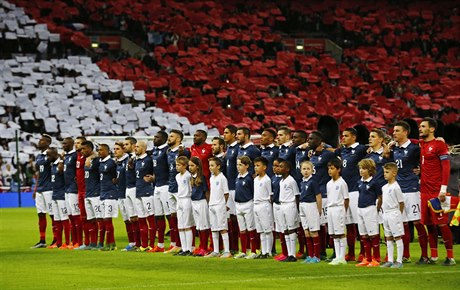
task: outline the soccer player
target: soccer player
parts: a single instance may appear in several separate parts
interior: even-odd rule
[[[342,167],[341,174],[343,179],[347,184],[349,192],[349,204],[346,221],[347,227],[347,234],[348,254],[345,256],[347,261],[355,261],[356,224],[358,220],[357,216],[358,202],[358,187],[359,173],[358,162],[366,156],[367,152],[367,146],[361,145],[356,141],[358,136],[356,129],[352,128],[347,128],[342,133],[342,143],[343,147],[336,149],[335,152],[336,156],[340,157],[342,161]],[[358,257],[358,262],[362,261],[362,256]]]
[[[273,129],[264,129],[264,130],[261,135],[260,144],[260,149],[262,158],[263,156],[267,161],[267,166],[266,173],[270,179],[274,174],[273,169],[273,161],[277,158],[278,158],[279,153],[279,149],[274,143],[277,134],[276,133]]]
[[[257,233],[260,235],[261,245],[261,255],[257,257],[260,259],[265,259],[269,258],[274,241],[273,234],[274,227],[273,210],[270,200],[272,193],[272,189],[270,177],[266,173],[269,161],[264,157],[257,157],[254,161],[254,167],[256,175],[257,175],[254,180],[254,219]]]
[[[177,183],[175,178],[177,174],[176,165],[176,161],[177,157],[181,156],[185,156],[190,157],[190,151],[186,149],[182,143],[183,137],[183,133],[179,130],[173,129],[170,133],[168,139],[168,144],[169,148],[167,152],[167,156],[169,169],[168,192],[168,199],[167,204],[169,209],[170,215],[169,221],[170,235],[171,245],[165,253],[178,253],[181,249],[178,231],[177,226],[177,201],[176,197],[177,191]]]
[[[106,144],[99,144],[98,152],[100,159],[99,171],[100,175],[100,188],[101,210],[103,221],[102,226],[106,235],[106,246],[100,250],[109,251],[117,250],[114,235],[114,229],[112,219],[118,217],[118,204],[117,197],[118,195],[116,183],[117,171],[117,164],[110,156],[110,147]]]
[[[222,163],[222,167],[221,169],[224,174],[226,173],[226,167],[225,156],[226,144],[223,138],[219,137],[214,137],[212,140],[211,147],[212,145],[212,154],[213,156],[218,158],[221,159]]]
[[[377,180],[373,178],[376,173],[376,163],[371,159],[363,159],[358,163],[361,179],[358,183],[359,198],[358,199],[358,224],[360,236],[364,246],[365,256],[364,260],[355,266],[361,267],[363,266],[372,267],[380,266],[380,241],[379,228],[378,213],[381,207],[382,200],[381,199],[381,186]]]
[[[319,233],[320,227],[320,215],[322,208],[322,199],[318,184],[312,177],[314,166],[310,161],[303,161],[300,167],[303,178],[300,184],[300,195],[299,214],[303,228],[305,231],[306,241],[308,249],[308,255],[305,259],[304,263],[320,263],[320,254],[321,250]]]
[[[280,163],[279,170],[282,177],[280,184],[280,195],[279,195],[281,219],[285,224],[280,226],[284,231],[288,254],[288,258],[283,261],[290,262],[297,262],[296,253],[296,242],[297,236],[296,232],[299,225],[298,216],[298,210],[299,196],[300,194],[297,182],[295,180],[290,174],[291,170],[291,164],[285,160]]]
[[[292,169],[290,174],[295,177],[295,163],[296,147],[292,145],[292,133],[291,129],[285,126],[283,126],[278,129],[277,136],[277,141],[279,148],[279,157],[284,160],[288,161],[291,165]]]
[[[369,136],[369,146],[368,153],[365,157],[371,159],[376,163],[376,172],[373,178],[379,183],[381,187],[387,183],[384,178],[383,173],[383,165],[391,161],[391,159],[385,157],[384,150],[385,133],[380,129],[372,129]]]
[[[48,212],[53,223],[53,237],[54,235],[55,229],[52,210],[52,195],[51,172],[51,161],[47,157],[46,153],[52,141],[50,135],[42,135],[37,146],[40,151],[36,158],[36,166],[38,173],[38,180],[34,191],[33,198],[34,198],[38,215],[40,239],[32,248],[42,248],[46,247],[46,229],[47,225],[46,214]],[[54,237],[52,245],[56,242]]]
[[[256,252],[254,212],[254,204],[253,200],[254,196],[254,185],[252,176],[249,174],[248,170],[251,164],[251,159],[247,156],[242,156],[237,158],[237,169],[239,174],[236,180],[235,199],[237,216],[240,234],[242,252],[235,256],[235,259],[245,258],[248,259],[253,259],[257,256]],[[247,256],[247,242],[248,234],[250,239],[251,254]]]
[[[53,190],[52,199],[52,208],[53,216],[56,226],[56,244],[52,245],[47,248],[69,249],[70,237],[70,226],[68,218],[68,212],[67,205],[65,199],[65,187],[64,174],[62,168],[58,168],[58,165],[64,162],[60,159],[56,148],[51,147],[47,149],[47,159],[52,163],[51,174],[52,192]],[[65,243],[62,242],[62,235],[64,231]]]
[[[154,192],[150,177],[153,173],[153,162],[150,156],[146,154],[147,145],[146,142],[141,140],[137,142],[135,147],[136,159],[135,165],[136,187],[135,211],[139,221],[141,246],[139,247],[138,251],[143,252],[151,250],[155,240],[156,234],[156,228],[154,215],[153,194]],[[150,237],[150,246],[149,243],[149,235]]]
[[[347,264],[345,257],[346,243],[345,224],[346,214],[349,204],[349,198],[347,182],[341,177],[342,163],[339,159],[334,159],[328,162],[328,172],[332,179],[327,183],[328,205],[327,214],[329,235],[333,236],[336,256],[329,264],[332,265],[338,265]]]
[[[401,189],[396,179],[398,168],[396,163],[391,162],[384,165],[384,178],[388,183],[382,187],[382,202],[385,236],[386,240],[388,261],[380,266],[384,268],[402,268],[403,266],[402,262],[403,254],[403,242],[401,238],[404,234],[404,230],[402,216],[404,209],[404,197]],[[394,243],[396,243],[397,251],[397,258],[395,263],[394,261]]]
[[[164,243],[164,239],[166,227],[166,222],[165,217],[170,221],[170,213],[168,203],[169,196],[168,191],[169,171],[167,150],[168,152],[168,146],[167,142],[168,138],[168,134],[164,131],[160,131],[155,134],[153,142],[154,146],[152,154],[153,166],[153,176],[146,175],[146,178],[150,178],[149,182],[155,182],[154,197],[154,205],[155,219],[157,223],[158,239],[158,243],[150,252],[165,252]]]
[[[190,148],[190,156],[197,156],[202,161],[203,167],[203,173],[208,180],[210,176],[208,165],[209,164],[208,159],[213,156],[213,152],[212,145],[207,143],[206,142],[207,136],[207,132],[203,130],[197,130],[194,134],[193,138],[193,142],[194,142]]]
[[[282,179],[282,175],[280,173],[280,163],[284,160],[280,158],[276,158],[273,163],[274,176],[272,176],[271,180],[272,192],[272,196],[271,200],[273,205],[273,215],[275,226],[275,230],[279,235],[282,252],[274,257],[275,260],[282,261],[288,258],[288,254],[287,247],[285,238],[284,233],[284,222],[282,221],[282,217],[280,209],[281,209],[281,204],[279,200],[280,192],[280,183]],[[276,243],[272,246],[276,249]]]
[[[248,156],[252,162],[255,158],[260,156],[260,151],[250,140],[251,135],[250,134],[250,129],[246,127],[239,127],[236,134],[236,137],[238,141],[239,147],[240,145],[238,152],[238,157],[244,156]],[[251,166],[250,166],[248,171],[251,176],[255,175],[254,174],[254,169],[252,164],[251,162]]]
[[[447,258],[442,265],[451,266],[456,264],[453,255],[453,247],[452,234],[448,226],[448,214],[438,215],[431,211],[428,206],[428,201],[433,198],[438,198],[443,203],[446,198],[446,194],[450,171],[449,151],[446,144],[439,140],[435,139],[434,133],[438,124],[431,118],[424,118],[419,126],[419,133],[421,140],[420,146],[421,148],[421,176],[420,180],[421,202],[421,222],[427,227],[431,252],[430,263],[436,263],[438,258],[437,245],[437,225],[441,233],[447,253]]]
[[[71,137],[66,137],[62,142],[62,147],[65,153],[63,157],[63,163],[59,163],[58,167],[62,167],[62,171],[64,172],[65,190],[65,196],[69,217],[71,224],[71,233],[72,241],[68,248],[78,248],[82,243],[82,229],[78,196],[78,192],[76,180],[76,171],[77,153],[74,147],[74,141]]]
[[[390,158],[393,158],[398,167],[397,181],[404,195],[404,203],[405,209],[403,214],[404,228],[404,234],[403,238],[404,247],[403,262],[410,262],[410,232],[408,222],[412,221],[417,231],[418,235],[419,244],[421,248],[421,257],[418,263],[424,263],[428,261],[428,241],[426,229],[420,222],[421,213],[420,210],[420,189],[419,178],[414,170],[419,168],[420,162],[420,147],[408,139],[411,129],[409,124],[404,121],[399,121],[394,124],[393,131],[393,136],[395,143],[390,153]]]
[[[213,243],[213,252],[205,256],[208,258],[219,256],[219,233],[221,234],[224,246],[224,253],[219,257],[223,258],[231,258],[232,256],[229,246],[229,237],[227,231],[228,224],[227,223],[227,201],[229,194],[227,179],[220,170],[221,163],[220,159],[213,157],[209,158],[209,168],[211,173],[210,184],[209,214]]]
[[[200,239],[200,245],[198,249],[194,254],[196,256],[204,256],[207,254],[208,248],[209,230],[210,226],[209,219],[209,207],[208,209],[209,192],[208,185],[204,176],[202,173],[202,167],[201,160],[197,157],[191,157],[189,164],[189,170],[192,176],[191,181],[192,190],[191,197],[192,201],[193,217]]]
[[[236,215],[235,200],[235,188],[236,178],[238,174],[236,166],[239,149],[240,147],[236,138],[236,136],[238,129],[233,125],[227,125],[224,130],[223,134],[223,138],[227,145],[227,150],[225,156],[225,169],[224,174],[228,181],[229,193],[229,197],[227,200],[227,204],[229,217],[228,228],[228,234],[230,238],[230,250],[234,253],[238,253],[238,247],[239,233],[237,219]]]
[[[136,156],[135,152],[135,147],[137,140],[133,137],[126,137],[123,143],[123,148],[125,153],[128,154],[128,159],[126,168],[125,172],[126,188],[126,193],[125,206],[128,214],[132,223],[133,230],[133,234],[135,243],[134,245],[128,245],[121,251],[137,251],[141,245],[140,238],[140,227],[138,218],[137,214],[135,210],[136,196],[136,185],[135,164]]]
[[[133,226],[128,213],[126,206],[126,169],[129,158],[128,154],[125,153],[123,149],[123,142],[116,142],[114,146],[114,157],[116,158],[117,172],[116,182],[117,190],[118,206],[122,216],[123,221],[124,221],[129,243],[127,247],[135,247],[135,242],[134,237]]]
[[[187,168],[189,160],[186,156],[179,156],[176,160],[176,170],[179,172],[176,176],[176,181],[178,185],[177,200],[177,209],[178,227],[182,248],[178,255],[183,256],[192,256],[192,247],[193,233],[192,228],[194,224],[192,212],[191,187],[191,175]]]
[[[89,231],[89,246],[83,245],[76,249],[83,250],[101,249],[103,245],[97,245],[98,231],[98,222],[102,219],[102,215],[100,207],[100,184],[99,167],[100,159],[94,151],[94,146],[92,142],[88,141],[81,142],[81,152],[85,159],[85,163],[84,167],[85,171],[85,186],[86,190],[85,195],[85,208],[87,215],[87,219]]]
[[[303,161],[307,160],[308,156],[307,155],[307,150],[303,148],[302,144],[306,143],[307,139],[307,134],[305,131],[301,130],[297,130],[293,132],[292,143],[292,145],[295,149],[295,176],[293,176],[296,181],[300,184],[301,180],[302,182],[303,177],[301,173],[301,166],[300,166]]]
[[[81,144],[86,141],[86,138],[82,136],[75,138],[75,149],[77,152],[76,170],[75,177],[77,185],[78,193],[78,201],[80,212],[80,220],[82,227],[84,235],[84,242],[82,238],[81,246],[75,249],[85,248],[89,246],[90,236],[89,229],[89,225],[87,219],[85,204],[86,187],[85,178],[85,172],[84,165],[85,167],[86,158],[81,152]]]

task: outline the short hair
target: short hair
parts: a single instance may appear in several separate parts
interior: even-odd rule
[[[212,157],[208,159],[208,162],[212,162],[211,161],[215,162],[217,166],[222,167],[222,160],[220,158],[214,157]]]
[[[184,135],[182,131],[177,129],[173,129],[169,132],[172,133],[174,133],[178,135],[179,135],[181,142],[183,139]]]
[[[348,127],[350,128],[346,128],[344,131],[345,133],[345,131],[350,133],[356,137],[358,137],[358,133],[356,129],[354,128]]]
[[[304,160],[306,161],[301,162],[300,167],[301,167],[305,164],[307,164],[311,166],[313,168],[314,168],[314,164],[310,161],[308,160]]]
[[[72,144],[74,141],[75,140],[71,137],[65,137],[63,140],[63,141],[66,140],[71,142]]]
[[[250,138],[251,134],[250,129],[247,127],[240,127],[237,129],[243,131],[243,133],[245,136],[249,136]]]
[[[395,123],[394,126],[399,126],[401,127],[410,134],[411,130],[411,128],[409,124],[405,121],[399,121]]]
[[[236,126],[229,124],[231,125],[227,125],[224,129],[228,129],[231,133],[236,134],[236,133],[238,129]]]
[[[42,138],[46,139],[48,142],[48,144],[51,144],[52,142],[52,137],[50,135],[46,134],[42,134]]]
[[[198,133],[200,133],[204,135],[205,139],[207,138],[207,132],[203,130],[199,129],[195,131]]]
[[[168,134],[164,131],[162,130],[156,133],[160,134],[162,140],[167,140],[168,138]]]
[[[239,159],[241,163],[245,165],[250,166],[252,162],[251,163],[251,159],[247,156],[240,156],[239,158],[238,156],[238,161]]]
[[[100,148],[105,148],[109,153],[110,151],[110,149],[108,145],[104,143],[99,145]]]
[[[253,162],[256,163],[261,163],[266,166],[268,165],[268,161],[265,157],[259,156],[260,157],[256,157]]]
[[[383,165],[384,169],[394,171],[397,173],[398,171],[398,167],[396,163],[394,162],[389,162]]]
[[[293,167],[292,166],[290,162],[286,160],[282,160],[280,163],[280,165],[282,164],[286,164],[285,165],[289,170]]]
[[[377,134],[379,138],[385,139],[386,134],[385,133],[383,130],[376,128],[372,129],[371,132],[373,132]]]
[[[288,135],[289,135],[293,132],[292,131],[289,127],[285,126],[280,126],[282,127],[279,127],[278,131],[283,131]]]
[[[285,161],[285,160],[279,157],[276,158],[272,161],[275,162],[275,161],[279,163],[283,162],[281,161]]]
[[[435,119],[428,117],[426,117],[422,119],[422,122],[428,122],[428,126],[431,128],[433,128],[437,129],[437,121]]]
[[[133,137],[129,136],[125,138],[126,141],[130,141],[128,142],[132,145],[137,143],[137,139]]]
[[[307,139],[307,135],[306,131],[302,130],[295,130],[294,133],[298,133],[302,139]]]
[[[342,168],[342,164],[341,160],[337,159],[339,158],[333,158],[335,159],[330,160],[327,165],[329,167],[336,167],[334,168],[339,169],[341,170]]]
[[[358,162],[359,167],[363,169],[367,169],[369,173],[370,176],[374,176],[376,172],[376,166],[375,161],[369,158],[365,158]]]
[[[117,141],[117,143],[116,141],[114,145],[116,145],[122,148],[123,148],[123,143],[119,141]]]
[[[275,130],[274,130],[270,128],[265,128],[267,129],[262,130],[269,133],[274,139],[276,138],[276,134]]]
[[[51,152],[56,152],[57,154],[57,148],[55,147],[50,147],[47,149]]]
[[[94,150],[94,144],[90,141],[85,141],[81,143],[81,146],[86,146],[90,148],[92,150]]]
[[[80,139],[78,140],[86,141],[86,137],[82,136],[78,136],[80,137],[76,137],[75,139]]]
[[[314,131],[309,134],[312,135],[313,135],[317,137],[322,141],[324,137],[323,138],[323,134],[319,131]]]
[[[223,145],[225,149],[225,146],[226,144],[223,138],[216,136],[217,137],[213,137],[212,141],[217,140],[219,144],[219,145]]]
[[[186,166],[188,165],[188,162],[189,160],[187,156],[179,156],[178,158],[177,156],[176,162]]]

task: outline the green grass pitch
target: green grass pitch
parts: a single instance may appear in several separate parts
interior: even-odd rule
[[[414,263],[404,264],[404,269],[356,268],[354,262],[344,266],[331,266],[324,262],[314,265],[307,265],[300,263],[282,263],[272,260],[238,260],[206,259],[194,257],[177,257],[160,253],[129,253],[118,251],[111,252],[77,251],[41,249],[30,249],[38,240],[37,218],[34,208],[0,209],[0,289],[239,289],[267,289],[271,288],[314,289],[460,289],[460,245],[453,246],[458,265],[451,267],[436,265],[419,266]],[[120,249],[126,245],[127,240],[123,223],[120,217],[115,222],[116,240]],[[411,243],[412,260],[418,258],[420,254],[418,243]],[[443,245],[439,246],[440,259],[444,259],[445,253]],[[49,222],[47,237],[51,237]],[[385,256],[385,248],[382,244],[382,255]]]

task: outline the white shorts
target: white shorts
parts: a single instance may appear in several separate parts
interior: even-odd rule
[[[192,208],[192,203],[191,198],[178,198],[177,203],[177,213],[178,225],[178,229],[185,229],[193,227],[195,224],[193,219]]]
[[[135,199],[135,204],[134,204],[136,216],[140,218],[146,218],[146,217],[154,215],[154,213],[153,196],[148,196],[144,197],[139,197]]]
[[[359,192],[357,191],[352,191],[354,192],[349,192],[349,206],[346,217],[346,224],[357,224],[358,222],[358,204]]]
[[[238,222],[239,230],[242,231],[251,231],[255,229],[254,214],[254,207],[253,200],[250,200],[250,201],[242,203],[238,202],[235,202],[236,208],[236,213]]]
[[[380,210],[378,212],[378,221],[379,225],[382,224],[383,226],[383,213],[384,215],[383,210],[381,207]]]
[[[273,206],[273,214],[275,226],[275,231],[281,233],[283,233],[286,229],[286,225],[285,227],[284,221],[282,217],[281,209],[281,205],[279,204],[274,203]]]
[[[302,225],[304,230],[308,230],[312,232],[313,231],[314,232],[319,231],[320,227],[320,213],[318,212],[318,208],[316,202],[309,203],[303,202],[301,202],[299,206],[299,214],[301,222]]]
[[[211,205],[209,207],[209,214],[211,230],[213,231],[217,231],[228,230],[226,204],[224,203],[225,204]]]
[[[229,190],[229,196],[227,202],[227,207],[229,208],[228,213],[230,215],[236,215],[236,211],[235,196],[235,190]]]
[[[154,194],[154,208],[156,216],[161,216],[170,215],[170,212],[168,204],[168,199],[169,195],[168,190],[168,185],[163,185],[165,186],[155,187]]]
[[[384,213],[383,219],[384,231],[385,237],[400,237],[405,234],[404,233],[404,228],[403,224],[402,215],[400,211],[398,210],[391,210],[393,211],[388,211]]]
[[[206,230],[210,228],[209,214],[209,210],[207,202],[205,199],[201,199],[203,200],[192,201],[192,212],[196,227],[197,230]]]
[[[52,191],[47,191],[43,192],[36,192],[35,203],[37,211],[37,213],[48,213],[51,215],[53,214],[52,210],[53,206],[52,205]]]
[[[274,227],[273,208],[271,203],[267,201],[263,202],[254,204],[254,220],[257,233],[270,233],[273,231]]]
[[[326,225],[327,223],[327,198],[322,198],[322,211],[320,217],[320,224],[322,225]]]
[[[80,215],[80,211],[78,199],[78,194],[76,193],[65,193],[65,200],[67,204],[67,207],[69,215],[75,216]]]
[[[52,200],[53,215],[53,219],[57,221],[61,221],[68,220],[68,212],[67,205],[65,200]]]
[[[125,198],[123,199],[118,199],[118,204],[119,210],[121,214],[123,221],[129,221],[130,219],[130,217],[127,210],[125,203],[126,203],[126,199]]]
[[[362,235],[367,235],[371,236],[378,235],[379,233],[378,213],[377,209],[378,208],[374,205],[363,208],[358,208],[358,226],[359,234]]]
[[[404,198],[404,202],[405,208],[403,214],[403,221],[407,222],[410,221],[416,221],[421,219],[421,212],[420,207],[421,201],[420,192],[411,192],[409,193],[403,193]]]
[[[285,230],[293,230],[298,228],[299,224],[299,220],[297,207],[295,202],[290,202],[292,203],[282,203],[280,209],[282,218],[285,224]]]
[[[130,188],[126,188],[126,194],[125,203],[124,203],[127,213],[130,218],[136,216],[135,208],[134,206],[136,198],[136,188],[134,187]]]
[[[103,218],[107,219],[110,218],[117,218],[118,216],[118,201],[115,199],[106,199],[101,201],[101,209]]]
[[[85,198],[85,208],[87,216],[87,220],[91,220],[95,218],[99,219],[103,218],[103,214],[101,210],[100,203],[101,202],[99,197],[88,197],[90,198]]]
[[[335,206],[331,207],[328,207],[327,213],[328,212],[327,218],[328,220],[328,231],[329,235],[341,235],[345,234],[345,220],[346,216],[345,207],[343,206]]]
[[[168,192],[168,198],[167,203],[170,214],[173,214],[177,212],[177,196],[176,198],[177,191],[176,193]]]

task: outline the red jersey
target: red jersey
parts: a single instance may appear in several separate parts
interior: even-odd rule
[[[208,159],[213,156],[212,151],[212,145],[210,144],[204,143],[198,146],[194,144],[190,147],[191,157],[195,156],[199,158],[202,162],[203,168],[203,175],[208,179],[210,178],[210,174],[209,167]]]
[[[77,151],[76,171],[76,180],[78,191],[79,194],[83,193],[84,194],[86,190],[85,183],[85,172],[84,168],[86,159],[80,152],[81,151]]]
[[[420,141],[420,145],[421,149],[420,154],[421,175],[420,182],[420,190],[422,194],[428,194],[437,196],[440,191],[442,185],[447,185],[450,172],[449,154],[447,145],[443,142],[435,139],[430,142]],[[447,161],[447,167],[445,162],[443,161]]]

